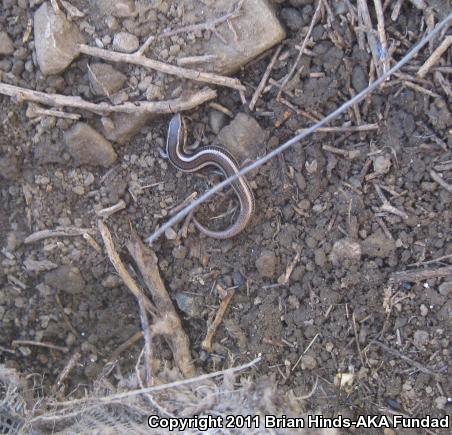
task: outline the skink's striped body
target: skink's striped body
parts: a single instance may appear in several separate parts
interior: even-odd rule
[[[227,150],[213,146],[203,147],[194,154],[187,154],[183,151],[186,139],[186,132],[184,120],[180,114],[176,114],[171,120],[168,128],[167,147],[167,154],[170,162],[178,169],[185,172],[195,172],[207,166],[212,166],[216,167],[222,171],[226,178],[238,172],[238,166],[233,156]],[[233,237],[241,232],[247,225],[254,211],[254,199],[252,191],[245,178],[241,177],[231,184],[238,197],[240,204],[240,212],[236,221],[229,227],[221,231],[213,231],[206,228],[195,219],[194,220],[195,225],[201,232],[210,237],[220,239],[225,239]]]

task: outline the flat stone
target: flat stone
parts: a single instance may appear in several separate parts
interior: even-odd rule
[[[50,3],[46,2],[35,12],[34,19],[34,38],[37,60],[42,73],[48,75],[57,74],[65,70],[79,53],[78,45],[84,42],[82,35],[76,25],[65,18],[64,14],[60,14],[56,15]]]
[[[64,134],[65,139],[68,151],[77,163],[82,165],[84,164],[88,165],[108,167],[112,165],[117,158],[117,155],[109,141],[107,140],[95,130],[87,124],[79,122]]]
[[[109,96],[120,90],[126,80],[126,76],[112,67],[111,65],[102,63],[94,63],[89,66],[88,74],[92,90],[96,95],[103,96]]]
[[[7,33],[3,31],[4,32],[0,32],[0,55],[11,55],[14,51],[14,47],[13,42]]]
[[[238,161],[242,163],[248,159],[253,160],[261,153],[265,151],[266,134],[254,118],[244,113],[238,113],[231,123],[222,129],[218,135],[218,139],[221,144],[231,152]]]
[[[96,3],[101,13],[105,15],[111,15],[115,17],[121,18],[132,17],[137,14],[135,2],[134,0],[117,0],[113,1],[109,0],[96,0]]]
[[[232,31],[226,22],[216,26],[217,34],[213,33],[209,39],[202,42],[197,52],[191,54],[198,55],[203,54],[215,56],[215,60],[210,64],[215,72],[228,75],[237,71],[243,66],[284,39],[286,35],[284,29],[279,21],[273,8],[268,0],[247,0],[243,4],[238,16],[230,21],[236,33]],[[191,22],[202,22],[220,17],[231,10],[231,0],[217,0],[213,2],[201,2],[194,0]],[[190,13],[186,12],[187,18]]]
[[[103,118],[103,128],[105,136],[108,140],[116,143],[123,144],[129,140],[153,119],[157,116],[156,114],[146,113],[129,114],[127,113],[114,113],[111,118]],[[105,122],[108,119],[109,122]]]
[[[52,288],[63,291],[68,293],[75,294],[81,293],[85,287],[85,283],[83,278],[78,268],[73,266],[63,265],[54,270],[47,272],[44,278],[45,284]]]
[[[439,293],[444,296],[447,296],[452,295],[452,281],[448,281],[441,283],[438,288]]]
[[[138,38],[134,35],[130,33],[126,32],[120,32],[115,34],[113,39],[113,43],[112,45],[114,50],[126,53],[132,53],[137,50],[139,46],[139,42]]]

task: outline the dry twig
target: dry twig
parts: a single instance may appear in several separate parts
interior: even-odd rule
[[[443,41],[435,50],[422,66],[417,73],[417,77],[423,78],[428,73],[432,66],[436,64],[452,43],[452,35],[446,37]]]
[[[208,73],[172,65],[148,58],[139,54],[130,54],[112,51],[81,44],[79,48],[80,53],[99,58],[112,62],[121,62],[133,64],[145,67],[167,74],[172,75],[191,80],[227,87],[241,91],[247,90],[238,79],[227,77],[212,73]]]
[[[448,266],[439,268],[428,270],[423,269],[411,271],[402,271],[396,272],[391,275],[390,279],[395,282],[416,282],[431,279],[444,277],[452,274],[452,266]]]
[[[136,263],[146,285],[151,294],[157,311],[155,315],[156,322],[153,327],[153,335],[158,334],[162,334],[168,343],[172,351],[176,363],[184,377],[192,377],[195,373],[195,368],[191,357],[189,340],[183,328],[179,317],[170,298],[159,273],[157,257],[154,252],[143,244],[137,235],[133,233],[132,240],[127,243],[127,248]]]
[[[277,95],[278,102],[284,88],[293,76],[297,68],[303,54],[312,31],[316,23],[321,11],[322,0],[318,0],[318,4],[313,16],[309,27],[302,44],[300,48],[296,59],[289,72],[283,81]]]
[[[28,236],[24,241],[25,244],[36,242],[47,238],[56,237],[67,237],[82,236],[86,233],[91,234],[95,233],[90,229],[85,228],[69,227],[59,227],[52,230],[44,230],[38,231]]]
[[[271,72],[282,49],[282,45],[279,45],[274,54],[264,73],[258,86],[252,97],[249,107],[250,110],[253,111],[258,99],[260,96],[266,84]]]
[[[45,342],[40,342],[29,340],[14,340],[12,343],[12,347],[23,346],[34,346],[46,348],[54,350],[57,350],[61,352],[66,353],[70,350],[66,347],[55,345],[51,343]]]
[[[214,320],[209,327],[205,338],[202,342],[201,347],[206,351],[210,353],[213,347],[212,342],[214,336],[217,330],[223,319],[227,309],[236,291],[232,288],[227,290],[222,290],[225,294],[220,304],[220,306],[217,312]]]
[[[17,99],[19,102],[24,101],[31,101],[51,106],[56,106],[60,107],[64,106],[87,110],[99,114],[112,112],[133,113],[149,113],[166,114],[189,110],[203,103],[216,97],[216,91],[212,89],[206,88],[186,96],[171,100],[151,102],[129,102],[118,105],[111,105],[107,103],[94,103],[84,100],[80,97],[57,94],[49,94],[19,87],[0,82],[0,93]]]
[[[434,181],[449,192],[452,193],[452,185],[446,182],[438,173],[433,170],[430,170],[430,175]]]

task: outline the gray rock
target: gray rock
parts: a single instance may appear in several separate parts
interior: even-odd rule
[[[396,247],[395,241],[388,239],[381,231],[377,231],[379,232],[374,233],[369,236],[362,242],[362,246],[363,254],[370,257],[374,257],[387,258],[395,251]]]
[[[383,154],[385,155],[379,155],[374,158],[373,163],[374,171],[379,174],[386,174],[389,172],[391,165],[391,159],[389,155]]]
[[[126,76],[112,67],[111,65],[102,63],[94,63],[89,66],[88,74],[90,82],[91,88],[96,95],[105,96],[109,96],[115,93],[121,89],[126,79]]]
[[[111,15],[119,18],[132,17],[137,14],[135,2],[134,0],[117,0],[113,1],[109,0],[96,0],[97,5],[101,13],[105,15]]]
[[[188,317],[192,318],[195,317],[199,317],[201,313],[201,309],[194,296],[181,292],[175,293],[175,300],[178,307],[181,311],[185,313]]]
[[[113,42],[113,48],[114,50],[126,53],[132,53],[136,51],[139,46],[139,42],[138,38],[134,35],[130,33],[126,32],[121,32],[114,35]]]
[[[291,8],[283,8],[281,12],[281,17],[282,19],[289,29],[296,31],[298,31],[302,28],[303,24],[303,19],[301,14],[297,9]]]
[[[105,117],[103,120],[103,126],[105,137],[109,140],[121,144],[123,144],[129,140],[134,136],[156,116],[155,114],[145,113],[130,114],[126,113],[114,113],[111,118],[106,118],[111,122],[106,122]]]
[[[212,130],[215,134],[218,134],[222,128],[226,125],[228,117],[222,112],[212,109],[209,112],[209,124]]]
[[[339,240],[334,243],[330,256],[330,261],[336,266],[342,263],[347,260],[354,262],[360,262],[362,253],[361,250],[361,245],[353,240],[346,238]]]
[[[217,56],[213,62],[213,71],[223,74],[232,74],[253,59],[277,44],[285,38],[285,32],[278,19],[270,2],[266,0],[248,0],[243,3],[239,16],[232,21],[236,36],[228,27],[226,23],[216,28],[221,34],[221,38],[212,37],[203,42],[199,52],[204,54]],[[231,8],[231,0],[218,0],[201,5],[199,1],[196,10],[198,15],[194,18],[196,22],[203,22],[217,17]]]
[[[117,155],[109,141],[108,141],[94,129],[87,124],[79,122],[64,134],[65,139],[68,151],[75,160],[77,164],[84,164],[88,165],[109,167],[114,163],[117,158]]]
[[[85,283],[83,278],[78,268],[73,266],[63,265],[54,270],[47,273],[44,278],[45,284],[55,289],[63,291],[68,293],[75,294],[81,293],[85,287]]]
[[[270,278],[274,277],[276,270],[277,262],[277,258],[274,252],[268,250],[264,250],[256,261],[256,267],[259,274],[262,278]]]
[[[14,51],[14,47],[13,43],[7,32],[2,31],[4,32],[0,32],[0,55],[11,55]]]
[[[260,126],[255,119],[244,113],[239,113],[230,124],[223,128],[218,135],[219,142],[230,151],[237,158],[239,162],[243,162],[248,159],[254,160],[259,154],[264,152],[265,148],[266,133]]]
[[[77,26],[73,23],[67,20],[63,14],[56,15],[50,3],[46,2],[35,12],[34,19],[34,37],[37,60],[42,73],[47,75],[60,73],[68,66],[79,53],[78,45],[85,42]]]
[[[446,296],[452,295],[452,281],[446,281],[439,285],[438,290],[441,295]]]
[[[366,70],[360,65],[355,65],[353,68],[352,72],[352,76],[351,80],[354,90],[358,93],[360,92],[367,87],[368,83],[368,75]]]
[[[421,330],[416,330],[414,334],[413,339],[414,345],[421,348],[426,345],[429,341],[429,335],[427,331]]]
[[[307,355],[303,355],[302,358],[301,362],[302,366],[303,369],[312,370],[316,368],[318,364],[316,358],[312,357],[314,356]]]
[[[169,240],[176,240],[178,236],[177,235],[176,231],[172,228],[168,228],[165,232],[165,237]]]

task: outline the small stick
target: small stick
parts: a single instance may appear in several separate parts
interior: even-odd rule
[[[300,49],[296,59],[289,72],[284,79],[278,92],[276,99],[279,101],[284,88],[292,77],[296,70],[306,47],[309,38],[314,27],[321,12],[322,0],[318,0],[317,7],[311,20],[311,22]]]
[[[146,386],[152,386],[152,339],[150,331],[149,322],[145,307],[142,299],[138,299],[139,306],[140,312],[140,318],[142,330],[145,342],[144,349],[144,356],[145,378]]]
[[[381,211],[388,212],[392,214],[396,215],[404,219],[408,219],[408,215],[403,211],[402,211],[391,205],[384,195],[379,185],[375,184],[374,185],[374,186],[376,190],[379,197],[383,204],[380,206],[379,210]]]
[[[105,219],[119,211],[125,209],[126,205],[125,201],[121,199],[118,203],[110,207],[102,209],[98,211],[96,211],[96,215]]]
[[[391,275],[390,279],[395,282],[400,282],[404,281],[409,282],[415,282],[447,276],[452,274],[452,266],[447,266],[445,267],[429,270],[422,269],[418,270],[410,271],[403,271],[395,272]]]
[[[215,61],[218,57],[217,55],[204,55],[200,56],[189,56],[176,59],[176,63],[180,66],[195,64],[206,63]]]
[[[441,57],[446,51],[452,43],[452,35],[448,35],[443,41],[435,50],[425,62],[419,70],[418,69],[417,76],[423,78],[429,71],[432,66],[438,62]]]
[[[407,267],[413,266],[417,266],[426,265],[439,262],[452,258],[452,254],[447,255],[443,256],[437,258],[419,263],[418,262],[409,264],[408,263]]]
[[[227,309],[235,293],[234,289],[225,290],[221,289],[225,294],[220,304],[220,306],[217,312],[214,320],[209,327],[205,339],[202,341],[201,348],[210,353],[213,347],[212,342],[214,336],[217,330],[223,319]]]
[[[358,11],[358,15],[362,23],[367,36],[368,43],[371,51],[373,60],[378,72],[379,78],[382,74],[382,71],[379,51],[378,46],[380,45],[374,32],[371,19],[366,0],[357,0]]]
[[[71,356],[63,369],[58,376],[56,381],[51,390],[55,393],[59,390],[63,382],[67,377],[71,371],[73,369],[80,359],[81,355],[79,351],[75,351],[73,355]]]
[[[234,116],[232,112],[227,108],[220,104],[218,103],[212,102],[208,104],[209,106],[210,107],[218,111],[223,113],[229,117],[229,118],[233,118]]]
[[[182,209],[188,204],[192,202],[196,197],[197,196],[197,192],[193,192],[187,197],[178,205],[171,209],[168,214],[171,216],[177,213]]]
[[[389,63],[387,40],[385,29],[384,13],[382,5],[381,0],[374,0],[375,9],[377,18],[377,28],[380,41],[381,47],[383,54],[383,58],[382,62],[383,68],[383,72],[386,73],[390,66]]]
[[[449,192],[452,193],[452,185],[448,183],[437,173],[433,170],[430,170],[430,175],[432,179]]]
[[[382,218],[378,216],[375,217],[375,218],[377,222],[380,226],[388,239],[393,240],[393,237],[386,225]]]
[[[34,103],[29,103],[28,107],[26,111],[26,116],[29,118],[34,118],[42,116],[50,116],[63,118],[75,120],[79,120],[81,117],[81,115],[77,114],[68,113],[55,110],[45,109]]]
[[[55,345],[51,343],[45,342],[40,342],[28,340],[16,340],[12,341],[12,347],[15,347],[23,345],[26,346],[34,346],[47,348],[60,351],[64,353],[66,353],[70,350],[66,347]]]
[[[400,352],[394,349],[393,349],[382,343],[377,341],[373,341],[369,344],[374,344],[378,346],[389,353],[398,357],[402,359],[415,367],[420,371],[427,374],[432,375],[437,375],[437,373],[431,370],[430,370],[419,363],[408,357],[404,355]]]
[[[296,362],[293,366],[291,370],[291,372],[293,372],[299,364],[301,362],[302,358],[308,351],[312,346],[317,339],[319,337],[320,333],[317,333],[306,348],[303,352],[299,357]]]
[[[283,275],[279,277],[278,282],[279,285],[286,285],[289,281],[291,275],[294,269],[298,262],[301,255],[301,248],[297,246],[296,254],[294,258],[288,266],[284,274]]]
[[[158,317],[158,312],[155,306],[147,297],[142,290],[133,279],[125,267],[116,251],[110,232],[105,224],[100,220],[98,220],[98,227],[104,242],[108,256],[115,269],[129,289],[138,300],[142,300],[143,304],[148,312],[154,317]]]
[[[396,0],[391,15],[391,20],[393,21],[397,21],[403,2],[403,0]]]
[[[340,155],[347,158],[347,159],[352,160],[360,156],[360,151],[358,150],[348,150],[342,149],[328,145],[323,145],[322,148],[325,151]]]
[[[362,367],[365,367],[365,364],[364,359],[362,353],[361,347],[359,341],[358,333],[356,323],[356,319],[355,314],[353,311],[352,317],[352,321],[354,333],[356,344],[360,358],[362,365]]]
[[[212,73],[208,73],[167,64],[162,62],[139,55],[112,51],[90,46],[83,44],[78,45],[79,52],[89,56],[96,57],[113,62],[123,62],[142,66],[167,74],[177,76],[181,78],[223,86],[238,90],[245,91],[246,89],[238,79],[227,77]]]
[[[364,124],[358,126],[330,127],[326,127],[318,128],[315,133],[340,133],[349,132],[351,133],[368,131],[379,130],[379,124]],[[304,128],[297,130],[297,134],[305,131],[309,129]]]
[[[84,232],[83,237],[87,242],[96,252],[101,253],[102,251],[101,247],[99,245],[96,241],[90,234]]]
[[[253,111],[258,99],[260,96],[267,82],[271,72],[281,52],[283,46],[279,44],[279,47],[275,51],[273,56],[265,71],[257,88],[252,97],[249,107],[250,110]]]
[[[51,106],[64,106],[82,109],[97,113],[121,112],[122,113],[157,113],[162,114],[175,113],[181,111],[189,110],[203,103],[216,97],[217,93],[214,89],[205,88],[197,92],[188,94],[187,96],[178,98],[172,100],[149,102],[129,102],[118,105],[111,105],[107,103],[94,103],[84,100],[77,96],[69,96],[58,94],[50,94],[10,85],[0,82],[0,93],[17,99],[20,101],[31,101],[40,103]]]
[[[402,82],[404,86],[405,86],[420,92],[432,97],[436,98],[440,97],[440,95],[425,88],[415,83],[405,80],[402,81]]]
[[[109,359],[109,362],[113,362],[118,360],[121,353],[122,353],[131,347],[140,340],[143,336],[143,331],[138,331],[123,343],[117,347],[118,348],[114,351]]]
[[[47,238],[56,237],[67,237],[82,236],[86,233],[89,234],[93,234],[93,230],[85,228],[69,227],[57,227],[56,229],[50,230],[44,230],[38,231],[28,236],[24,241],[25,244],[33,243]]]

